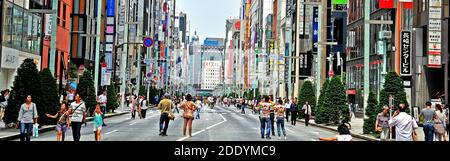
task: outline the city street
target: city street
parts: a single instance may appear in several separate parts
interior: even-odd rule
[[[194,120],[193,125],[192,138],[187,138],[182,136],[182,131],[183,121],[181,117],[182,111],[175,113],[176,117],[175,122],[170,122],[168,132],[168,136],[163,137],[159,135],[159,111],[154,110],[148,111],[146,119],[139,119],[131,120],[130,114],[109,118],[105,121],[108,126],[102,128],[102,141],[267,141],[260,138],[260,124],[258,119],[258,115],[253,114],[250,110],[246,109],[246,114],[241,114],[234,106],[226,107],[219,107],[217,106],[213,109],[209,109],[202,113],[199,120]],[[311,126],[306,127],[298,121],[295,127],[285,122],[285,126],[287,135],[287,141],[318,141],[319,137],[334,137],[337,133],[332,131]],[[93,123],[88,123],[87,127],[83,126],[81,132],[81,141],[94,141],[93,127]],[[38,138],[33,138],[32,141],[56,141],[56,131],[41,133]],[[71,128],[66,133],[66,141],[73,141]],[[279,140],[277,136],[272,136],[271,141],[285,141]],[[355,138],[353,140],[360,140]]]

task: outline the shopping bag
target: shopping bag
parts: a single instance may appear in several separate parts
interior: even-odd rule
[[[39,130],[38,126],[40,125],[36,124],[33,124],[33,137],[38,138],[39,134]]]

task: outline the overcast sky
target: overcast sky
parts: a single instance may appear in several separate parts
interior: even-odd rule
[[[182,12],[187,14],[187,19],[190,23],[190,27],[191,35],[193,35],[195,30],[199,36],[201,44],[206,37],[212,37],[225,38],[225,27],[226,19],[231,18],[239,18],[240,6],[241,0],[176,0],[176,12]],[[188,26],[189,29],[189,23]]]

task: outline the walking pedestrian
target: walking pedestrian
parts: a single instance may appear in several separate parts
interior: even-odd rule
[[[431,102],[426,102],[426,108],[422,110],[420,116],[425,118],[424,119],[423,129],[425,137],[425,141],[433,141],[435,131],[434,126],[434,118],[436,117],[436,113],[435,109],[432,109],[431,106],[432,106]]]
[[[270,109],[270,120],[272,132],[271,130],[272,134],[272,136],[275,136],[275,130],[274,132],[275,127],[274,129],[275,119],[274,121],[275,117],[275,111],[274,109],[275,103],[271,102],[273,101],[271,99],[269,103],[271,104]]]
[[[6,90],[1,91],[0,102],[0,121],[2,121],[6,110],[6,108],[8,104],[9,95],[9,91],[8,89]]]
[[[175,101],[174,99],[175,103],[174,107],[173,105],[174,109],[173,111],[175,112],[176,110],[177,113],[181,113],[179,111],[178,105],[179,106],[182,101],[182,97],[175,97]]]
[[[347,120],[343,120],[343,122],[338,126],[338,130],[337,128],[339,134],[334,137],[328,138],[319,138],[319,140],[324,141],[352,141],[352,137],[349,129],[351,126],[348,122]]]
[[[68,104],[72,104],[70,103],[74,102],[75,92],[73,89],[69,89],[68,93],[67,91],[67,97],[66,95],[68,102]]]
[[[201,97],[197,96],[195,103],[197,107],[195,119],[200,119],[200,112],[202,108],[202,101],[201,103],[200,98]]]
[[[32,102],[32,98],[31,95],[28,95],[25,103],[21,105],[18,116],[18,119],[17,126],[20,125],[20,141],[30,141],[31,136],[32,134],[33,124],[37,124],[38,114],[37,107],[36,109],[36,104]]]
[[[169,116],[172,109],[173,103],[171,99],[170,101],[170,95],[166,93],[161,101],[159,102],[158,107],[158,108],[161,112],[160,120],[159,125],[160,125],[159,132],[160,132],[159,135],[162,136],[167,136],[167,131],[170,120]]]
[[[142,96],[142,100],[140,104],[141,112],[140,111],[141,115],[141,119],[145,119],[146,118],[146,114],[148,107],[148,102],[145,96]]]
[[[434,124],[435,132],[435,140],[438,141],[442,141],[442,140],[446,141],[445,129],[446,123],[445,125],[445,120],[448,120],[443,112],[442,106],[440,104],[436,104],[436,109],[435,126]]]
[[[286,113],[285,111],[286,117],[286,121],[289,122],[290,110],[291,103],[289,99],[287,98],[285,98],[285,109]]]
[[[135,118],[136,108],[135,97],[136,96],[132,95],[130,97],[129,108],[130,106],[131,115],[131,119],[134,120]]]
[[[103,116],[102,118],[103,113],[101,111],[100,104],[97,104],[94,112],[94,133],[95,141],[100,141],[101,139],[101,132],[103,124]]]
[[[239,98],[235,101],[237,102],[236,108],[237,106],[237,111],[239,111],[240,110],[242,105],[241,102],[241,98]]]
[[[290,109],[291,117],[291,125],[295,126],[296,124],[298,109],[298,104],[297,97],[295,97],[293,103],[292,101]]]
[[[65,134],[68,126],[69,128],[70,124],[70,117],[69,113],[67,109],[67,106],[65,102],[64,101],[61,105],[60,110],[57,114],[54,115],[46,114],[47,117],[55,119],[58,118],[57,125],[56,124],[57,137],[57,141],[65,141]]]
[[[81,135],[81,128],[82,124],[86,122],[85,120],[86,114],[86,107],[84,102],[79,94],[76,94],[75,97],[75,101],[71,103],[69,110],[69,112],[71,115],[70,121],[71,119],[72,132],[74,141],[80,141]]]
[[[380,140],[383,141],[387,141],[389,138],[390,134],[389,123],[388,125],[389,117],[389,109],[386,105],[384,108],[383,106],[383,111],[377,115],[376,121],[375,124],[375,131],[378,133],[380,133]]]
[[[194,112],[197,108],[197,106],[192,101],[192,97],[189,93],[186,97],[186,102],[185,102],[180,106],[184,111],[183,115],[184,119],[183,134],[183,136],[186,136],[186,129],[188,129],[189,138],[190,137],[192,137],[192,123],[194,119]]]
[[[272,105],[273,104],[269,103],[269,97],[265,97],[264,99],[257,108],[259,108],[256,110],[261,110],[261,137],[262,139],[266,138],[267,139],[271,139],[270,134],[271,130],[271,126],[270,111]],[[264,136],[265,135],[267,136]]]
[[[304,114],[305,120],[305,126],[308,126],[309,125],[309,121],[311,114],[311,107],[308,102],[309,101],[305,101],[305,103],[302,108]]]
[[[281,131],[283,132],[284,140],[287,140],[286,133],[284,125],[285,107],[285,105],[283,105],[283,101],[280,99],[279,98],[277,105],[275,107],[276,117],[277,129],[278,135],[278,139],[281,140]]]
[[[99,97],[98,97],[97,101],[100,105],[102,115],[102,119],[104,120],[105,117],[104,117],[107,111],[106,112],[107,108],[107,100],[106,91],[105,89]],[[106,124],[105,124],[103,120],[103,124],[102,126],[106,126]]]
[[[247,106],[247,102],[246,104],[247,100],[243,99],[242,98],[241,105],[242,103],[241,108],[241,114],[245,114],[245,109]]]
[[[396,141],[412,141],[416,140],[415,138],[416,134],[414,130],[418,128],[418,126],[415,120],[408,114],[406,112],[407,107],[403,104],[400,104],[399,108],[395,112],[388,122],[390,127],[395,127],[396,132]]]

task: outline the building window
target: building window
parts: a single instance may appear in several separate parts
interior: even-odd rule
[[[62,20],[62,27],[64,27],[65,29],[66,25],[66,13],[67,5],[65,4],[63,4],[63,9],[62,13],[63,11],[62,15],[63,13]]]
[[[61,9],[61,2],[62,1],[58,0],[58,5],[57,9],[58,13],[57,18],[57,25],[60,25]]]

